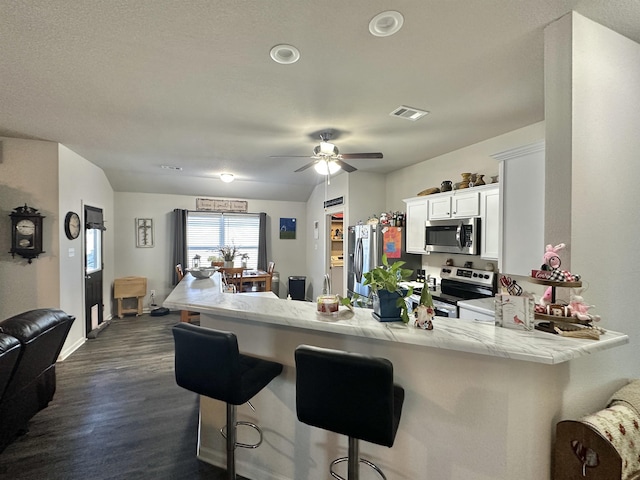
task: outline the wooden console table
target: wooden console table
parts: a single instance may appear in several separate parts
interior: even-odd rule
[[[123,318],[123,314],[130,313],[135,313],[137,316],[142,314],[143,304],[143,299],[146,295],[147,289],[147,277],[142,277],[131,276],[115,279],[114,282],[114,297],[117,301],[117,314],[119,318]],[[122,301],[128,298],[137,298],[137,308],[123,308]]]

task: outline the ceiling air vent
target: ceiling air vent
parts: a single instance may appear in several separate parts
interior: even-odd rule
[[[390,115],[396,117],[406,119],[411,121],[415,121],[423,117],[429,113],[428,111],[421,110],[414,108],[406,106],[400,106],[390,113]]]

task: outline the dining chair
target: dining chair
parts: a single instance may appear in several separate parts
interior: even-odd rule
[[[181,310],[180,315],[181,322],[191,323],[191,320],[199,320],[199,312],[183,310]],[[178,278],[178,282],[182,281],[184,277],[184,272],[181,264],[177,264],[175,268],[176,273]]]
[[[236,268],[222,268],[221,271],[223,273],[225,280],[228,285],[235,285],[236,292],[242,292],[243,274],[244,270],[241,266]]]

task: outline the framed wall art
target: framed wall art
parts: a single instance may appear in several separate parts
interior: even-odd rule
[[[280,218],[280,239],[296,239],[296,218]]]
[[[149,248],[154,246],[154,239],[153,218],[135,218],[136,238],[136,247],[143,248]]]

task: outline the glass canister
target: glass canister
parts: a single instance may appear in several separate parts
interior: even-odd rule
[[[330,314],[334,313],[338,311],[339,304],[339,300],[337,295],[331,294],[325,294],[317,297],[317,312],[324,314]]]

